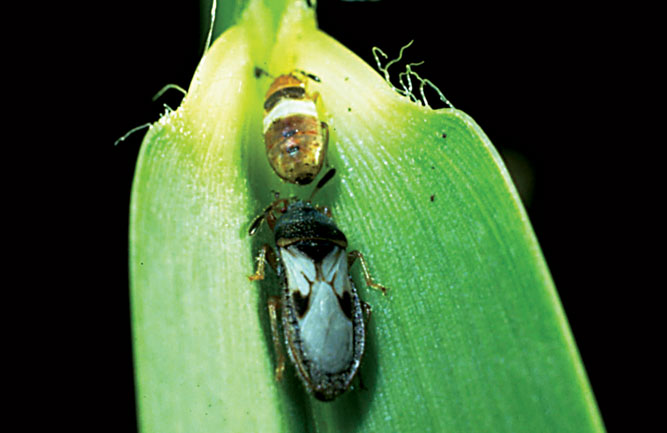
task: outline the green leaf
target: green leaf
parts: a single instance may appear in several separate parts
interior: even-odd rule
[[[470,117],[454,109],[432,110],[396,93],[383,78],[351,52],[317,29],[313,12],[301,1],[289,1],[285,9],[252,0],[237,22],[220,37],[202,59],[183,104],[154,124],[143,141],[133,187],[131,210],[131,264],[132,309],[139,423],[143,432],[299,431],[420,432],[585,432],[604,431],[586,376],[540,249],[505,167],[486,136]],[[365,288],[360,269],[352,267],[352,275],[363,299],[374,307],[361,372],[365,390],[357,385],[332,403],[322,403],[307,395],[289,366],[281,384],[273,380],[274,357],[266,309],[266,294],[277,294],[277,279],[272,275],[260,284],[248,282],[259,246],[272,240],[266,227],[254,238],[246,236],[249,223],[273,198],[273,190],[306,198],[312,189],[283,184],[271,170],[264,154],[261,130],[263,97],[270,80],[253,75],[256,65],[277,75],[298,68],[318,76],[322,82],[308,84],[321,95],[318,108],[331,130],[329,162],[339,173],[318,195],[315,202],[331,207],[337,224],[347,234],[351,248],[364,252],[376,281],[391,288],[387,296]]]

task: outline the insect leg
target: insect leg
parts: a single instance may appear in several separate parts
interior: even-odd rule
[[[257,265],[256,272],[252,275],[248,277],[250,281],[263,280],[265,275],[265,265],[267,261],[271,267],[275,270],[277,269],[277,259],[274,251],[268,244],[264,244],[261,249],[256,259],[257,261]]]
[[[369,324],[372,314],[372,309],[371,305],[363,301],[359,301],[361,302],[361,306],[366,317],[365,318],[365,324]]]
[[[282,199],[278,198],[278,193],[276,193],[276,200],[269,205],[262,213],[255,218],[251,224],[248,232],[249,236],[253,236],[257,231],[265,219],[270,229],[273,230],[277,219],[273,213],[274,209],[284,213],[286,210],[288,203],[288,199]],[[282,208],[278,208],[278,205],[282,203]]]
[[[281,381],[285,366],[285,356],[281,344],[278,327],[278,312],[281,308],[282,300],[277,296],[269,296],[267,303],[267,307],[269,315],[272,337],[276,358],[275,377],[276,381]]]
[[[366,283],[370,287],[382,291],[382,293],[386,295],[387,288],[381,285],[374,282],[369,272],[367,263],[362,253],[356,250],[355,250],[348,253],[348,266],[351,267],[355,259],[359,259]]]
[[[325,215],[330,218],[332,217],[332,213],[331,211],[328,207],[324,206],[315,205],[315,207],[317,210]]]
[[[276,210],[282,213],[285,213],[290,200],[285,199],[281,199],[277,198],[270,206],[271,210],[266,213],[266,222],[269,227],[273,232],[277,220],[276,216],[273,214],[273,210]],[[282,207],[278,206],[282,203]]]
[[[323,140],[323,144],[325,148],[328,144],[329,138],[329,131],[328,124],[325,122],[321,121],[321,126],[323,133],[324,138]]]
[[[363,381],[362,378],[361,370],[359,370],[356,375],[356,377],[358,381],[359,387],[360,389],[365,391],[369,389],[365,386]]]

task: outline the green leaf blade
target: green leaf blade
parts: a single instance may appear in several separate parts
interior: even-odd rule
[[[316,29],[313,13],[300,2],[289,2],[275,38],[271,35],[278,19],[258,2],[251,2],[239,25],[225,32],[204,57],[182,106],[153,126],[143,143],[133,190],[131,224],[132,305],[138,404],[142,431],[177,432],[258,431],[547,432],[596,432],[604,430],[551,278],[526,215],[502,161],[481,129],[465,114],[454,109],[430,110],[396,94],[375,71],[339,44]],[[361,375],[365,389],[358,385],[330,404],[319,402],[306,395],[291,366],[280,384],[273,381],[274,360],[265,302],[267,294],[277,294],[279,280],[273,275],[254,285],[247,278],[254,270],[254,257],[262,243],[273,243],[266,227],[252,239],[247,236],[248,223],[273,199],[273,191],[306,198],[311,190],[281,183],[267,165],[261,131],[263,97],[270,80],[252,75],[256,65],[276,75],[298,68],[319,76],[322,82],[308,84],[321,95],[317,108],[331,131],[329,162],[339,173],[314,200],[332,208],[335,221],[348,238],[351,248],[364,252],[376,281],[391,288],[387,296],[367,289],[357,264],[351,273],[363,299],[373,306]]]
[[[246,78],[252,73],[247,34],[240,28],[233,28],[222,37],[199,67],[188,95],[179,109],[164,116],[146,136],[138,162],[132,196],[131,239],[132,310],[139,419],[142,431],[178,432],[237,431],[285,431],[285,421],[271,376],[266,374],[271,368],[264,339],[265,331],[258,320],[259,298],[257,290],[246,278],[253,267],[246,236],[240,235],[250,214],[248,187],[242,165],[243,149],[239,144],[247,141],[248,118],[242,116],[257,96]],[[251,401],[263,408],[254,411],[245,403]]]
[[[523,208],[502,161],[484,133],[468,115],[453,109],[429,110],[398,96],[367,66],[347,59],[349,52],[320,32],[301,39],[291,47],[294,63],[322,79],[317,88],[321,94],[332,133],[331,163],[342,173],[337,183],[319,196],[316,201],[332,205],[336,221],[349,238],[351,247],[366,253],[376,279],[392,289],[387,299],[362,289],[362,294],[374,307],[370,338],[377,353],[366,360],[361,374],[375,376],[371,392],[341,400],[339,409],[315,404],[314,412],[319,431],[342,431],[353,426],[356,431],[602,431],[603,428],[579,358],[547,268]],[[353,271],[358,288],[364,285],[358,269]],[[341,413],[358,413],[362,419],[353,421]],[[366,407],[367,413],[359,413],[358,407]]]

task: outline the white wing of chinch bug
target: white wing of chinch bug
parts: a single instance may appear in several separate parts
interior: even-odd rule
[[[347,271],[347,256],[341,248],[337,247],[323,259],[321,263],[315,264],[310,257],[299,251],[297,247],[280,248],[287,280],[287,288],[293,294],[296,290],[307,303],[301,311],[297,311],[297,320],[301,334],[301,348],[304,358],[311,360],[325,374],[339,373],[348,369],[353,360],[353,347],[354,339],[352,315],[352,289]]]

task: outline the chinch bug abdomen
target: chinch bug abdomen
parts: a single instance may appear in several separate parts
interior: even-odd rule
[[[288,182],[302,185],[310,183],[319,173],[326,157],[329,136],[327,124],[319,120],[316,105],[319,94],[308,94],[305,83],[308,79],[319,81],[315,76],[298,71],[278,76],[267,90],[264,106],[263,130],[267,157],[271,166],[278,176]]]

